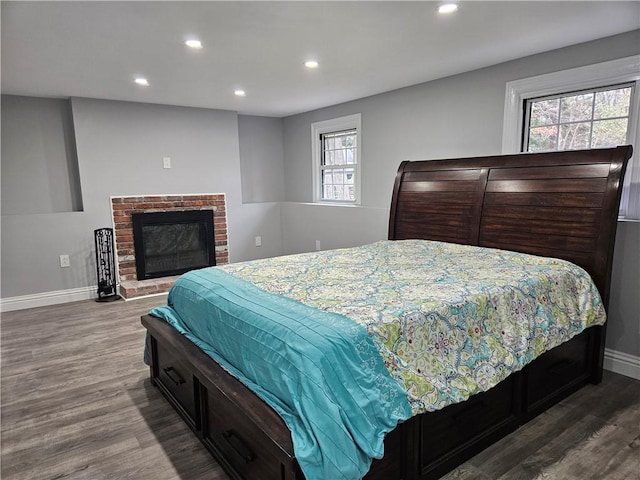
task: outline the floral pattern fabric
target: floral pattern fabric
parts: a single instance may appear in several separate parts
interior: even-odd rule
[[[605,324],[606,316],[598,291],[588,274],[581,268],[567,261],[500,250],[424,240],[380,241],[360,247],[293,255],[226,265],[219,268],[248,281],[269,292],[279,294],[325,311],[345,315],[367,329],[392,377],[407,391],[413,415],[439,409],[492,387],[546,351],[568,340],[588,327]]]

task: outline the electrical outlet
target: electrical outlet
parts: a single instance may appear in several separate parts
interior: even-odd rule
[[[260,247],[262,244],[261,236],[256,236],[255,239],[255,245],[256,247]]]
[[[60,255],[59,258],[60,267],[63,268],[70,267],[70,259],[69,255]]]
[[[171,158],[169,157],[163,157],[163,168],[168,169],[172,168],[171,167]]]
[[[319,251],[321,250],[321,244],[320,240],[316,240],[316,250]]]

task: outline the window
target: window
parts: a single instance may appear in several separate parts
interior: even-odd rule
[[[312,125],[313,153],[313,182],[314,202],[345,204],[360,204],[360,131],[361,117],[359,113],[350,116],[314,123]]]
[[[633,156],[627,168],[622,194],[620,213],[621,219],[640,220],[640,147],[637,143],[640,138],[640,54],[631,57],[509,82],[506,87],[503,132],[503,153],[509,153],[599,148],[628,144],[635,146]]]
[[[355,202],[355,170],[357,155],[357,132],[354,128],[346,131],[324,133],[320,135],[320,167],[321,189],[321,200],[326,201]]]
[[[631,96],[633,92],[633,84],[587,90],[526,100],[523,142],[522,151],[533,152],[613,147],[627,144]]]

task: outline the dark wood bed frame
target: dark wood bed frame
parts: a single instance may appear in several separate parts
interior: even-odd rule
[[[407,162],[400,165],[395,182],[390,214],[389,240],[420,238],[506,249],[570,260],[589,272],[608,307],[613,252],[623,175],[632,149],[628,146],[612,149]],[[384,458],[374,462],[366,480],[425,480],[438,478],[589,382],[601,382],[606,327],[592,327],[560,346],[546,353],[490,390],[439,411],[416,416],[401,424],[386,437]],[[146,315],[141,320],[149,333],[151,358],[150,371],[152,380],[232,479],[251,480],[300,480],[304,478],[296,462],[289,431],[280,416],[197,347],[159,319]]]

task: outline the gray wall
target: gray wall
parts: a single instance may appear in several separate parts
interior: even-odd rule
[[[315,240],[319,239],[323,248],[349,246],[386,238],[386,224],[395,174],[400,161],[501,154],[505,88],[509,81],[629,56],[640,53],[640,30],[517,60],[491,67],[374,96],[286,118],[284,122],[284,153],[286,201],[282,209],[283,246],[285,254],[315,249]],[[310,204],[312,197],[311,123],[357,113],[362,113],[362,207],[320,207]],[[638,246],[639,223],[624,223],[620,227],[614,264],[608,348],[640,357],[640,310]]]
[[[69,101],[65,99],[37,98],[7,95],[2,95],[2,126],[1,130],[2,146],[2,214],[25,214],[82,211],[82,205],[72,117]]]
[[[283,148],[282,138],[283,120],[278,118],[247,116],[238,116],[238,130],[240,141],[240,153],[242,196],[244,203],[277,202],[285,200],[284,177]]]
[[[607,348],[640,357],[640,222],[619,222],[617,231],[614,255],[609,314],[609,323],[607,331]]]
[[[234,261],[278,255],[281,251],[280,206],[274,202],[242,205],[240,147],[237,113],[224,111],[78,98],[72,98],[72,105],[76,139],[79,176],[84,206],[83,212],[18,214],[2,216],[2,298],[6,298],[87,287],[96,284],[93,229],[111,226],[109,196],[153,194],[226,193],[228,202],[229,246],[230,261]],[[5,145],[3,141],[3,181],[14,182],[18,190],[31,188],[25,178],[4,169]],[[282,191],[275,186],[262,189],[263,198],[277,199]],[[59,254],[70,254],[71,268],[59,268]],[[253,119],[251,131],[260,135],[262,124],[259,119]],[[261,159],[275,163],[274,170],[282,169],[281,157]],[[163,156],[171,156],[172,169],[162,169]],[[273,123],[265,120],[266,132],[273,133]],[[255,247],[254,238],[262,235],[262,247]],[[29,159],[24,155],[21,159],[27,165]],[[47,168],[62,168],[48,163]]]

